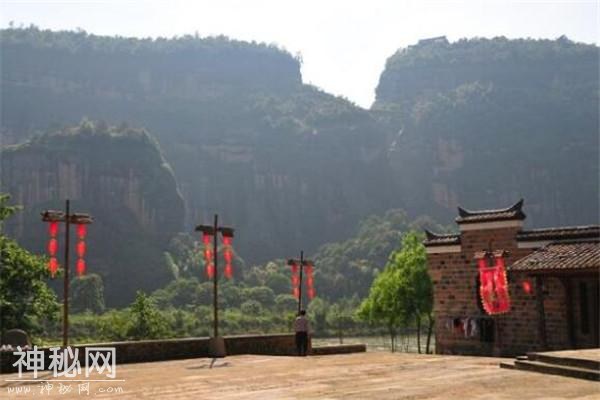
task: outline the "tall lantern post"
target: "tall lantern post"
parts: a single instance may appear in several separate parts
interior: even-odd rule
[[[67,347],[69,339],[69,290],[70,282],[69,278],[70,272],[69,260],[70,252],[70,226],[75,225],[77,229],[77,238],[78,236],[76,271],[79,276],[83,275],[86,269],[85,265],[84,256],[86,251],[85,240],[87,232],[87,226],[93,222],[92,216],[84,213],[71,213],[70,206],[70,200],[67,199],[65,205],[65,211],[50,210],[46,210],[41,213],[42,217],[42,221],[48,223],[48,230],[50,237],[47,248],[50,258],[48,266],[53,279],[58,269],[58,262],[56,257],[58,249],[58,238],[59,224],[64,222],[65,228],[64,256],[63,297],[63,347]]]
[[[302,309],[303,279],[306,274],[306,285],[309,299],[313,299],[316,295],[314,287],[314,280],[313,273],[314,263],[310,260],[305,260],[303,250],[300,254],[300,259],[288,259],[287,264],[292,267],[292,286],[293,294],[298,300],[298,314]]]
[[[232,261],[233,255],[231,247],[234,234],[234,228],[218,225],[218,215],[215,213],[213,225],[199,225],[194,229],[202,233],[202,241],[204,245],[205,266],[207,277],[213,279],[213,336],[210,341],[209,350],[213,357],[225,357],[226,353],[224,339],[219,336],[218,295],[218,232],[222,234],[222,242],[223,256],[225,261],[224,274],[225,278],[230,279],[233,277]],[[211,246],[211,238],[212,240],[212,249]]]

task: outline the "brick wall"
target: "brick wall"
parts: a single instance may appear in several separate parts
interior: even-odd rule
[[[523,280],[529,280],[535,289],[535,279],[521,274],[512,274],[508,275],[511,308],[508,313],[490,317],[495,323],[494,342],[481,342],[480,336],[468,337],[454,329],[452,322],[456,319],[489,317],[480,309],[478,302],[478,271],[474,258],[475,252],[488,249],[490,242],[493,250],[507,250],[506,266],[531,253],[533,249],[518,248],[516,234],[521,230],[520,226],[487,229],[465,230],[460,233],[460,252],[435,253],[435,248],[430,248],[428,256],[428,270],[434,285],[434,311],[436,318],[436,352],[441,354],[510,355],[523,354],[528,351],[539,350],[541,342],[539,334],[538,315],[535,290],[530,294],[525,293],[522,287]],[[544,282],[547,343],[549,349],[562,349],[569,348],[566,308],[566,291],[564,286],[557,278],[543,277]]]

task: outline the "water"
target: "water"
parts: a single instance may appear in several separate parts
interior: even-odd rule
[[[356,337],[343,337],[343,344],[366,344],[368,352],[377,351],[391,351],[391,340],[389,336],[360,336]],[[417,353],[417,336],[414,334],[409,335],[397,336],[396,341],[397,351],[402,352]],[[339,338],[333,337],[331,338],[312,338],[312,346],[318,346],[335,345],[340,344]],[[426,335],[421,335],[421,351],[425,353]],[[430,346],[430,351],[433,351],[435,344],[434,336],[432,335]]]

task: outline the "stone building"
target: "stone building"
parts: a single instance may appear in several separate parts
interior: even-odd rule
[[[599,347],[599,319],[600,225],[535,229],[523,229],[525,217],[522,200],[510,208],[495,210],[471,211],[460,208],[456,221],[460,233],[442,235],[428,232],[425,242],[428,266],[434,289],[434,301],[436,352],[443,354],[504,355],[517,355],[532,351]],[[477,261],[486,255],[501,255],[505,264],[509,305],[507,312],[489,315],[484,307],[480,291],[480,276]]]

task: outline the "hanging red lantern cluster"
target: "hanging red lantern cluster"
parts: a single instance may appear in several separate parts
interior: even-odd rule
[[[225,265],[224,274],[225,278],[229,279],[233,278],[233,274],[232,261],[233,257],[232,246],[231,247],[232,241],[232,237],[223,235],[223,256],[225,261]]]
[[[305,267],[306,280],[306,284],[308,296],[311,300],[315,297],[316,293],[315,292],[314,286],[313,265],[308,263]]]
[[[477,259],[480,281],[480,286],[479,290],[482,303],[487,314],[493,315],[507,312],[510,308],[510,302],[503,250],[495,253],[489,252],[481,252],[476,254],[475,258]]]
[[[214,272],[213,256],[212,235],[206,232],[202,232],[202,241],[204,245],[205,270],[206,275],[211,280],[214,276],[215,270]]]
[[[77,256],[78,258],[76,264],[76,272],[78,276],[84,276],[86,269],[86,264],[84,258],[86,252],[86,248],[85,239],[87,232],[87,225],[80,222],[77,226],[77,232],[78,242],[76,248]]]
[[[58,242],[57,238],[58,230],[58,221],[50,221],[48,227],[49,225],[49,232],[50,238],[47,246],[47,250],[50,257],[48,264],[48,268],[51,274],[53,279],[58,269],[58,262],[56,256],[58,249]]]
[[[299,270],[299,266],[295,261],[291,261],[290,266],[291,264],[292,272],[291,279],[292,289],[292,293],[295,298],[298,299],[300,294],[300,283]]]

